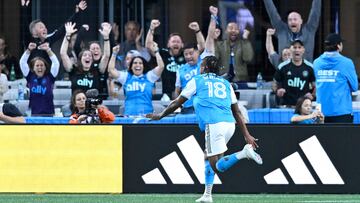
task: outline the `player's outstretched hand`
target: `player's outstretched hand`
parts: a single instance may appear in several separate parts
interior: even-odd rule
[[[152,114],[148,114],[147,113],[146,118],[149,118],[151,120],[160,120],[161,118],[162,117],[158,114],[156,114],[150,113]]]
[[[259,140],[255,138],[249,134],[246,136],[245,135],[245,139],[248,144],[251,144],[254,150],[259,147],[257,143],[255,142]]]

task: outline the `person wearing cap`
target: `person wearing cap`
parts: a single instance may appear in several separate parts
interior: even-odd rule
[[[305,51],[304,44],[301,40],[296,40],[291,43],[291,50],[292,58],[280,64],[274,76],[274,80],[276,81],[276,94],[280,100],[279,104],[289,106],[295,106],[297,101],[299,97],[305,96],[313,100],[315,95],[315,78],[312,66],[312,64],[304,59],[303,56]]]
[[[325,40],[325,52],[314,61],[314,69],[316,80],[317,91],[316,92],[317,102],[322,105],[322,110],[325,116],[325,123],[353,123],[352,110],[352,101],[351,92],[356,92],[358,89],[358,78],[353,61],[349,58],[345,57],[341,53],[343,49],[343,41],[339,34],[332,33],[327,36]]]
[[[17,124],[26,123],[26,121],[25,119],[19,110],[15,105],[8,103],[4,103],[6,104],[0,104],[0,123],[13,124]]]
[[[290,12],[287,17],[287,23],[282,20],[274,4],[273,0],[263,0],[272,25],[276,30],[275,36],[276,35],[278,39],[278,50],[279,52],[290,45],[293,40],[299,39],[303,41],[305,49],[305,53],[304,58],[312,63],[313,59],[313,56],[315,40],[315,35],[318,28],[319,23],[321,14],[321,0],[313,0],[311,10],[307,22],[303,24],[303,19],[299,13],[294,11]]]

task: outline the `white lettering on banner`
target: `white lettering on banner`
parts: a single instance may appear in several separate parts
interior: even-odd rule
[[[195,69],[192,70],[188,73],[185,74],[184,77],[186,81],[189,81],[193,76],[197,74],[197,70]]]
[[[314,170],[316,174],[320,179],[321,183],[325,185],[344,185],[345,183],[326,152],[316,136],[317,135],[313,135],[313,136],[300,143],[299,144],[306,157],[310,163]],[[296,152],[281,160],[287,172],[289,173],[290,177],[296,185],[301,185],[308,184],[313,185],[318,184],[311,173],[308,169],[298,152]],[[267,184],[274,185],[288,185],[289,183],[281,169],[277,167],[277,169],[265,175],[264,178]]]
[[[296,77],[293,79],[289,79],[288,82],[288,86],[293,87],[298,87],[301,89],[299,90],[303,90],[304,86],[306,82],[307,81],[303,81],[299,79],[301,78]]]
[[[195,175],[198,180],[201,184],[205,184],[205,176],[204,172],[205,164],[203,160],[204,155],[202,149],[197,141],[193,135],[192,135],[177,143],[178,147],[185,158],[192,171]],[[194,184],[194,182],[186,168],[184,166],[181,160],[175,151],[172,152],[159,160],[163,168],[173,184],[182,184],[180,185],[189,184]],[[156,168],[141,176],[145,184],[168,184],[161,173],[158,168]],[[218,176],[215,174],[214,180],[214,184],[222,184],[222,183]]]
[[[338,70],[318,70],[317,74],[320,76],[334,76],[336,77],[339,72]]]
[[[47,88],[45,87],[43,87],[39,85],[35,87],[33,87],[31,88],[31,92],[39,94],[45,95],[46,91]]]
[[[139,91],[144,92],[146,84],[144,83],[142,84],[138,82],[134,82],[132,83],[127,85],[126,88],[127,91],[137,91],[141,90]]]
[[[82,86],[89,86],[87,87],[91,88],[93,84],[93,80],[89,80],[86,78],[82,78],[84,79],[80,79],[77,81],[77,85]]]

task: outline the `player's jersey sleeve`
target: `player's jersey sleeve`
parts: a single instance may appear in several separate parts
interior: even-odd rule
[[[232,87],[231,85],[230,87],[231,101],[232,104],[236,104],[237,103],[237,99],[233,88]]]
[[[194,78],[190,80],[182,91],[180,95],[188,99],[189,99],[194,95],[196,94],[196,83],[194,79]]]

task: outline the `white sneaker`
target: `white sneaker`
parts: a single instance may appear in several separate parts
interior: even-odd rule
[[[202,197],[200,197],[200,198],[196,200],[196,202],[211,203],[213,202],[212,197],[211,195],[204,195],[206,194],[202,195]]]
[[[243,149],[243,151],[244,149],[247,157],[248,158],[254,160],[257,164],[261,165],[263,162],[261,156],[255,152],[251,144],[246,144]]]

